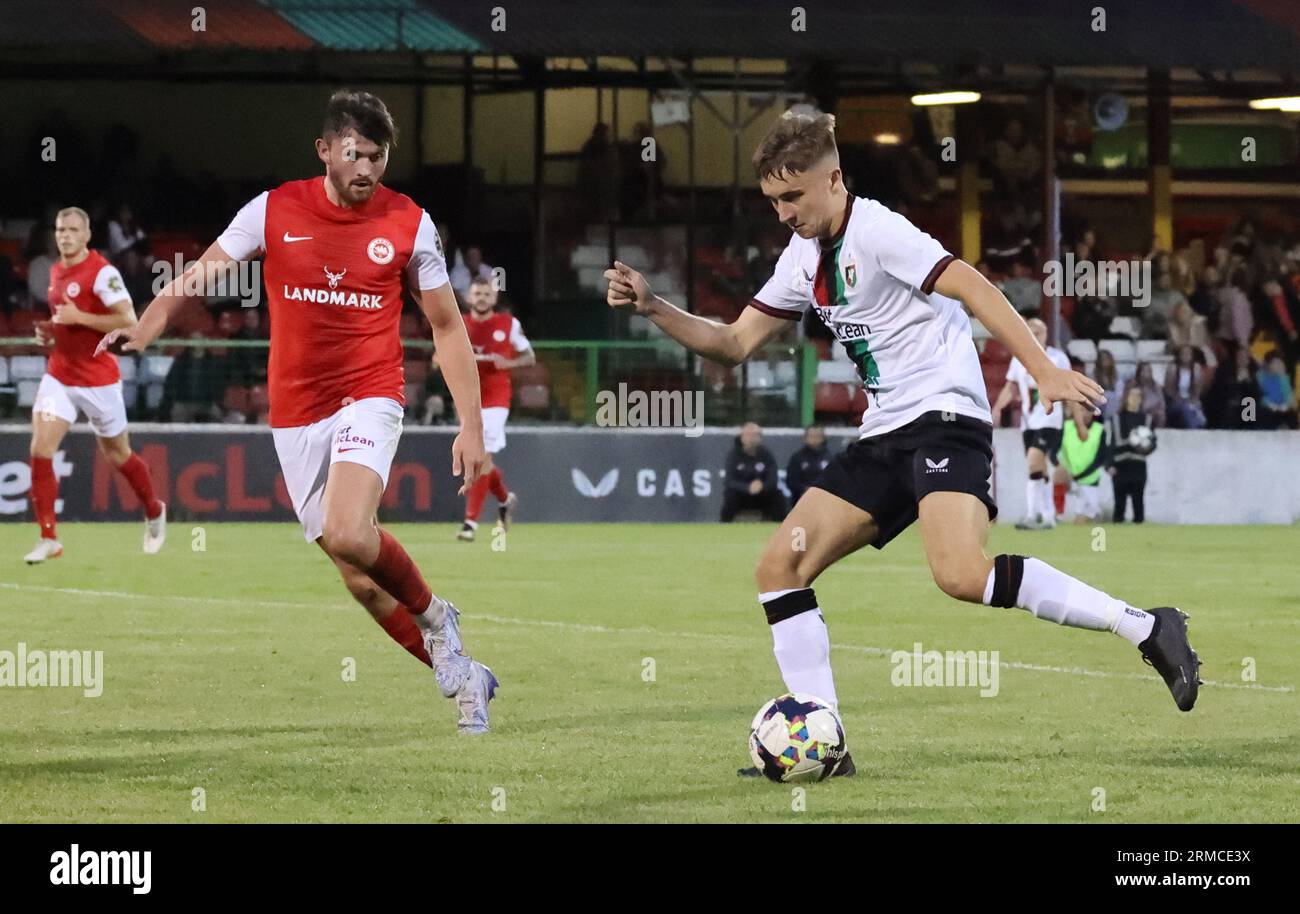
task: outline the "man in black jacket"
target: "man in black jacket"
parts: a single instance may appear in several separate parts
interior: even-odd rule
[[[825,433],[821,426],[814,425],[804,430],[803,445],[791,458],[787,466],[786,485],[790,493],[790,504],[797,503],[804,492],[817,478],[829,461],[829,457]]]
[[[720,520],[725,523],[733,521],[738,512],[744,510],[761,510],[765,520],[783,521],[788,511],[786,501],[778,486],[778,473],[776,460],[770,451],[761,445],[762,434],[758,424],[750,422],[744,425],[727,460],[724,497]]]

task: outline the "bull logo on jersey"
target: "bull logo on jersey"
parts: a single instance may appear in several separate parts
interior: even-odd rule
[[[371,240],[367,248],[367,255],[373,262],[379,265],[385,265],[391,262],[395,255],[395,247],[388,238],[378,237]]]
[[[66,294],[68,298],[74,298],[80,294],[81,288],[78,282],[74,281],[69,283],[66,288]]]
[[[346,274],[347,270],[345,267],[340,273],[334,273],[330,271],[328,267],[324,267],[324,271],[326,275],[330,289],[336,289],[339,283]]]
[[[856,265],[855,261],[850,260],[844,267],[844,277],[846,285],[850,287],[854,287],[857,279]]]

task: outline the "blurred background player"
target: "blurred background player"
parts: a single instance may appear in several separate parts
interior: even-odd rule
[[[1147,457],[1157,447],[1152,416],[1142,410],[1143,393],[1140,387],[1131,384],[1125,392],[1122,409],[1110,421],[1111,460],[1107,470],[1112,476],[1114,492],[1114,522],[1121,523],[1125,520],[1128,500],[1132,499],[1134,523],[1144,523],[1144,493],[1147,480]]]
[[[505,428],[512,398],[511,369],[535,364],[535,355],[518,319],[508,313],[495,311],[498,293],[490,279],[477,274],[469,283],[467,295],[469,310],[465,318],[466,327],[478,366],[483,418],[485,448],[490,457],[486,472],[468,491],[464,521],[457,538],[463,541],[473,541],[483,505],[489,492],[497,499],[500,527],[508,529],[518,499],[517,495],[507,489],[496,457],[506,446]]]
[[[488,732],[489,705],[498,683],[491,670],[463,651],[456,606],[432,593],[423,575],[397,539],[377,524],[377,512],[401,435],[404,400],[403,348],[398,330],[405,292],[411,290],[428,320],[463,427],[452,443],[452,474],[464,473],[463,491],[477,480],[485,461],[474,361],[432,219],[414,200],[381,185],[397,130],[383,101],[370,93],[340,89],[330,97],[316,151],[325,176],[285,183],[247,203],[196,264],[162,290],[135,325],[105,335],[100,349],[123,337],[125,350],[141,350],[159,336],[189,287],[209,288],[214,277],[233,272],[236,263],[261,256],[271,319],[269,375],[270,423],[285,485],[308,542],[316,542],[334,562],[348,590],[396,642],[432,668],[441,693],[457,703],[461,733]]]
[[[1057,484],[1066,486],[1074,502],[1074,523],[1093,523],[1101,516],[1100,489],[1099,484],[1103,470],[1107,467],[1111,455],[1104,423],[1094,420],[1093,410],[1076,403],[1069,403],[1068,410],[1070,418],[1063,426],[1058,457],[1059,461],[1054,473]]]
[[[88,245],[91,235],[90,216],[81,208],[69,207],[57,212],[54,234],[60,257],[51,270],[47,298],[53,318],[36,326],[36,337],[40,344],[53,347],[33,405],[31,455],[31,496],[40,531],[40,541],[24,558],[30,565],[61,556],[63,549],[55,533],[58,484],[52,461],[79,410],[87,417],[95,434],[100,453],[125,477],[144,508],[146,525],[142,549],[148,554],[157,554],[165,540],[166,506],[155,497],[148,467],[130,448],[120,372],[115,356],[107,352],[96,353],[96,345],[105,333],[137,323],[132,301],[118,270]]]
[[[1026,490],[1026,511],[1024,520],[1016,525],[1017,529],[1049,529],[1055,526],[1056,513],[1053,501],[1049,470],[1049,460],[1054,460],[1060,441],[1064,410],[1054,410],[1050,415],[1040,400],[1037,383],[1018,358],[1013,357],[1009,365],[1004,386],[992,409],[993,416],[998,417],[1014,396],[1018,397],[1020,408],[1020,420],[1029,474]],[[1045,351],[1052,364],[1065,371],[1071,370],[1069,358],[1063,351],[1047,344],[1047,327],[1043,321],[1034,318],[1027,321],[1034,338]]]

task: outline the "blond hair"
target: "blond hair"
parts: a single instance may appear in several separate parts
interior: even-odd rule
[[[78,215],[83,221],[87,229],[90,229],[91,221],[89,215],[84,209],[74,206],[70,206],[59,210],[56,215],[56,220],[71,215]]]

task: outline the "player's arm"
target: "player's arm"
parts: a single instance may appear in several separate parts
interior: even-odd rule
[[[167,284],[145,309],[138,321],[110,330],[100,342],[96,350],[96,355],[118,340],[124,340],[123,351],[142,351],[164,331],[174,311],[187,297],[183,291],[186,287],[211,288],[217,277],[239,260],[224,251],[216,241],[186,270]]]
[[[128,328],[136,323],[136,316],[131,302],[128,298],[105,304],[110,312],[106,314],[97,314],[83,311],[70,301],[56,307],[52,319],[55,324],[85,326],[102,333],[106,333],[121,328]]]
[[[1017,397],[1017,385],[1007,380],[1001,389],[992,408],[992,413],[995,418],[999,416],[1004,409]]]
[[[604,272],[604,278],[608,281],[607,302],[613,308],[631,308],[635,313],[648,318],[672,338],[696,354],[730,367],[742,363],[756,350],[788,325],[787,320],[770,315],[751,307],[745,308],[734,322],[725,324],[686,312],[654,294],[642,274],[616,261],[613,268]]]
[[[507,358],[498,354],[494,354],[493,359],[498,368],[511,369],[530,366],[536,364],[536,357],[529,341],[523,333],[521,325],[517,318],[512,318],[512,324],[509,341],[516,354],[513,358]]]
[[[934,290],[942,295],[962,301],[977,319],[1016,357],[1035,380],[1047,413],[1051,413],[1056,401],[1077,402],[1094,409],[1105,402],[1104,392],[1098,383],[1080,373],[1060,368],[1053,364],[1024,321],[1001,292],[972,267],[959,259],[953,259],[943,270],[934,285]]]
[[[484,444],[478,368],[463,320],[450,284],[444,283],[437,288],[420,290],[418,296],[420,306],[432,328],[432,336],[440,369],[446,382],[461,421],[461,430],[452,445],[452,475],[464,474],[459,494],[464,494],[481,475],[486,459]]]

